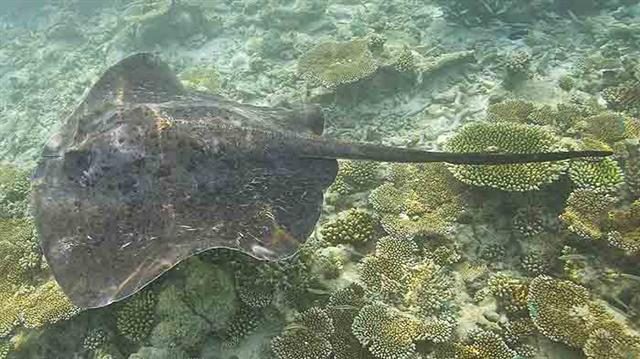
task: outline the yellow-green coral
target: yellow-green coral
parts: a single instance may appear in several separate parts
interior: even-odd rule
[[[50,274],[40,269],[40,265],[25,264],[24,258],[36,258],[36,264],[41,261],[37,248],[33,224],[28,219],[0,219],[0,283],[0,337],[8,334],[18,325],[35,328],[69,318],[80,311],[69,301],[55,281],[49,279]]]
[[[593,190],[598,192],[609,193],[615,192],[624,181],[623,173],[617,161],[611,158],[604,158],[597,160],[580,160],[572,161],[570,166],[569,173],[571,180],[577,188]]]
[[[612,209],[615,199],[609,195],[590,189],[577,189],[572,192],[567,200],[565,208],[563,212],[559,217],[560,219],[570,231],[585,239],[599,239],[603,237],[602,225],[607,213]]]
[[[450,233],[453,223],[461,213],[464,207],[459,188],[444,164],[435,164],[405,165],[392,165],[389,181],[372,191],[369,200],[380,220],[385,231],[397,237],[411,237],[415,235],[423,235],[446,234]]]
[[[617,319],[601,304],[591,298],[586,288],[568,281],[557,280],[547,276],[539,276],[531,281],[528,300],[530,316],[540,332],[552,340],[564,343],[570,346],[582,349],[587,357],[591,359],[617,358],[622,359],[636,356],[640,354],[640,337],[630,331],[626,325]]]
[[[526,123],[528,116],[536,109],[532,102],[520,100],[507,100],[493,104],[492,104],[487,108],[488,119],[494,121],[502,121]]]
[[[349,243],[355,244],[369,241],[373,237],[375,230],[375,222],[371,214],[363,210],[357,209],[351,209],[339,214],[337,218],[324,224],[321,228],[320,232],[324,240],[332,244]]]
[[[448,151],[462,153],[494,151],[492,152],[521,154],[528,153],[551,152],[560,150],[558,140],[554,135],[540,127],[506,122],[497,123],[473,123],[465,126],[452,137],[446,146]],[[477,186],[495,188],[507,191],[525,191],[538,190],[541,186],[554,182],[563,173],[567,165],[566,161],[554,162],[485,166],[477,165],[449,165],[449,168],[455,177],[465,183]]]
[[[376,70],[378,66],[370,51],[366,40],[354,40],[346,42],[335,42],[331,41],[322,43],[318,45],[303,55],[298,62],[298,71],[302,77],[316,84],[331,88],[350,83],[356,82],[373,74]]]
[[[611,144],[624,139],[627,133],[627,124],[628,119],[622,114],[614,112],[604,112],[588,117],[580,125],[582,131],[591,136],[601,141]]]

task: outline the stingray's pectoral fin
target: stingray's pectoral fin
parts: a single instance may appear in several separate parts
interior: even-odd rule
[[[575,158],[604,157],[612,155],[612,151],[573,151],[518,154],[508,153],[464,153],[436,152],[359,143],[342,142],[323,139],[313,139],[309,145],[302,148],[299,156],[314,158],[329,158],[363,160],[369,160],[389,162],[421,163],[426,162],[444,162],[454,164],[492,165],[557,161]]]
[[[108,69],[92,88],[86,98],[84,104],[90,110],[108,103],[137,103],[165,101],[184,92],[182,85],[168,65],[156,56],[150,53],[138,53],[125,58]]]

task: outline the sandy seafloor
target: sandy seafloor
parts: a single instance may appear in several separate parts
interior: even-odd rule
[[[638,133],[640,129],[640,5],[631,0],[611,2],[486,0],[483,10],[464,1],[352,1],[294,0],[205,1],[189,0],[83,1],[0,1],[0,163],[29,171],[35,166],[43,146],[107,67],[130,54],[143,51],[156,53],[174,68],[187,86],[244,103],[263,106],[287,106],[310,102],[323,107],[326,137],[441,151],[462,126],[475,122],[505,120],[487,114],[488,106],[506,100],[525,100],[539,108],[567,104],[593,106],[571,126],[542,125],[572,149],[593,137],[615,151],[613,174],[594,171],[587,179],[565,174],[524,191],[512,191],[461,175],[443,178],[439,168],[415,169],[416,186],[401,184],[402,169],[341,163],[340,186],[333,186],[326,194],[322,218],[307,250],[311,257],[270,270],[244,268],[253,264],[210,254],[186,264],[183,271],[218,277],[211,282],[232,287],[224,296],[205,285],[195,309],[203,324],[166,310],[173,289],[189,287],[189,274],[176,275],[149,289],[155,299],[148,306],[124,303],[40,325],[25,325],[24,317],[0,338],[0,358],[221,358],[301,358],[640,358],[640,225]],[[374,57],[375,69],[361,78],[343,81],[335,87],[322,85],[300,66],[301,59],[321,43],[364,41],[370,46],[376,38],[385,43]],[[427,192],[442,190],[443,182],[457,188],[444,191],[462,204],[453,219],[445,219],[447,230],[398,226],[428,217],[453,200],[435,204]],[[412,242],[401,269],[369,265],[380,251],[381,238]],[[569,197],[579,190],[593,190],[612,204],[594,215],[578,205],[570,206]],[[375,200],[385,184],[417,197],[399,200],[402,210],[390,211]],[[360,304],[336,302],[336,291],[358,282],[364,289]],[[613,139],[600,134],[615,122],[594,122],[613,112],[628,130]],[[608,88],[631,88],[622,106],[608,97]],[[247,288],[266,279],[278,284],[267,294]],[[354,312],[345,330],[335,311]],[[369,223],[347,217],[352,211],[363,211]],[[308,316],[312,323],[331,322],[330,329],[303,323]],[[614,232],[621,235],[626,246],[613,245]],[[5,293],[0,298],[17,301],[21,293]],[[606,200],[595,196],[591,208]],[[193,303],[194,297],[173,300]],[[394,283],[406,289],[388,289]]]

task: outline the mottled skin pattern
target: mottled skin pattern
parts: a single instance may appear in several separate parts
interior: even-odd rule
[[[41,246],[56,279],[74,303],[83,308],[104,306],[133,294],[182,260],[208,249],[222,247],[236,249],[257,258],[275,260],[291,256],[310,234],[320,214],[324,190],[333,182],[337,171],[336,158],[368,159],[404,162],[444,161],[454,163],[490,164],[553,160],[586,155],[600,156],[607,153],[595,152],[518,155],[500,154],[448,154],[333,141],[321,138],[323,123],[319,109],[312,107],[299,109],[267,108],[239,104],[214,96],[186,92],[166,64],[149,54],[138,54],[125,59],[108,70],[88,94],[84,101],[47,145],[34,178],[34,205]]]

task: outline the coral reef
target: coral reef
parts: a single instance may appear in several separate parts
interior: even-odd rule
[[[603,193],[589,189],[577,189],[571,193],[567,201],[564,212],[559,216],[560,220],[565,224],[570,231],[585,239],[600,239],[603,235],[601,227],[607,213],[612,209],[615,202],[615,198]]]
[[[376,70],[378,66],[370,51],[366,40],[353,40],[348,42],[327,42],[319,44],[301,57],[298,63],[298,71],[301,76],[309,81],[313,84],[320,85],[330,88],[334,88],[343,85],[356,82],[373,74]]]
[[[507,153],[530,153],[560,150],[559,141],[550,133],[539,127],[506,122],[504,123],[473,123],[465,126],[452,137],[446,146],[447,150],[461,153],[491,151]],[[528,191],[540,189],[543,185],[551,183],[559,178],[567,166],[564,162],[547,163],[538,163],[492,166],[462,165],[449,165],[448,167],[456,178],[465,183],[476,186],[497,188],[506,191]]]
[[[11,165],[0,163],[0,218],[18,218],[28,216],[29,204],[30,184],[28,179],[30,175],[28,171]]]

